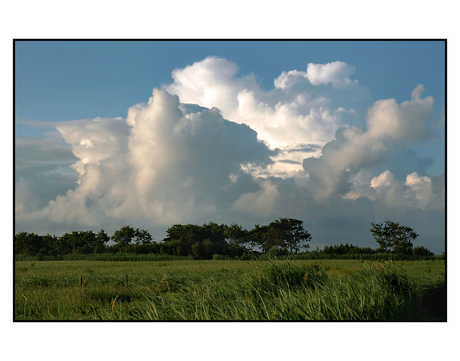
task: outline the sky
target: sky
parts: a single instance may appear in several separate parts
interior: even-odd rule
[[[14,54],[15,208],[15,230],[57,235],[75,230],[106,230],[110,235],[125,224],[148,229],[157,242],[166,237],[166,229],[173,224],[238,223],[248,229],[284,217],[300,219],[312,235],[311,248],[343,243],[375,248],[377,244],[369,231],[371,224],[389,219],[411,227],[420,235],[415,244],[424,246],[438,254],[445,250],[445,43],[441,41],[16,41]]]

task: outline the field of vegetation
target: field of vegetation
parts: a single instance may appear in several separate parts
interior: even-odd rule
[[[64,260],[60,261],[15,261],[15,294],[14,321],[55,320],[104,321],[109,320],[179,320],[183,321],[212,320],[239,320],[288,321],[292,320],[335,321],[443,321],[447,320],[445,265],[445,260],[393,261],[333,260],[272,260],[265,261],[193,260],[149,261],[140,262]]]

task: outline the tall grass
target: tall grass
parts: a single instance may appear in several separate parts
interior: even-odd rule
[[[417,307],[413,286],[409,282],[403,270],[390,264],[366,265],[358,272],[344,276],[329,277],[320,266],[300,266],[287,262],[271,262],[262,265],[252,272],[239,273],[231,272],[195,282],[188,282],[178,294],[171,293],[164,296],[154,292],[145,293],[142,301],[134,305],[130,313],[138,319],[165,320],[256,320],[279,321],[284,320],[343,321],[404,321],[419,320],[424,316]],[[113,319],[113,314],[101,313],[101,319]]]
[[[96,275],[97,271],[86,270],[87,284],[79,286],[75,278],[51,274],[39,276],[27,275],[27,271],[22,270],[16,279],[15,320],[159,320],[286,321],[294,320],[329,321],[380,321],[445,320],[446,316],[442,308],[445,303],[445,279],[441,275],[425,279],[423,283],[414,283],[409,279],[405,270],[391,262],[381,263],[365,263],[356,271],[349,269],[331,274],[331,266],[321,264],[271,260],[264,262],[254,262],[244,268],[221,267],[211,271],[173,272],[138,275],[127,287],[123,275]]]

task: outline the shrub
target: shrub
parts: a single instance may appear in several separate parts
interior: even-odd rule
[[[432,252],[428,249],[422,246],[418,246],[414,248],[413,251],[414,256],[421,257],[426,256],[430,256],[428,257],[434,256],[434,253]]]

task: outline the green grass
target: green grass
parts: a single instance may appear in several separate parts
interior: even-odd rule
[[[321,260],[320,261],[175,261],[135,262],[67,261],[15,262],[15,320],[259,320],[357,320],[442,321],[446,320],[445,299],[445,261],[369,262],[349,260]],[[83,282],[78,284],[81,275]]]

